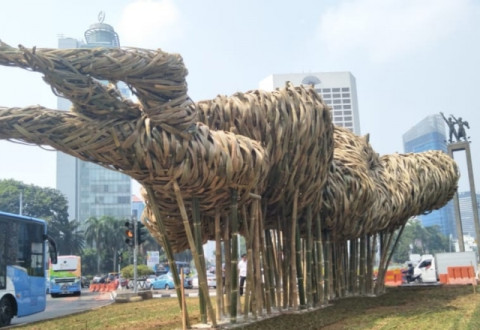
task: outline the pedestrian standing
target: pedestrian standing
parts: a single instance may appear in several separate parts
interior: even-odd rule
[[[240,296],[242,296],[244,291],[244,285],[246,280],[247,274],[247,258],[246,254],[242,254],[241,259],[238,264],[239,276],[240,281],[239,284],[239,288]]]

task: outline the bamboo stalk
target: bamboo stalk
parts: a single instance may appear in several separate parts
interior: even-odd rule
[[[387,260],[388,251],[388,247],[391,243],[392,238],[393,234],[386,232],[381,232],[380,235],[381,251],[381,255],[376,285],[375,290],[375,294],[378,295],[384,292],[385,287],[384,282],[385,275],[388,267]]]
[[[287,233],[287,219],[282,217],[283,226],[281,244],[282,242],[283,258],[283,262],[282,264],[283,268],[282,272],[283,276],[282,285],[283,283],[283,308],[285,309],[288,307],[291,300],[291,286],[289,282],[291,271],[290,273],[291,265],[289,237]]]
[[[230,226],[230,221],[226,221],[225,224],[224,250],[225,256],[225,264],[224,268],[225,272],[225,313],[229,313],[227,314],[230,315],[231,302],[232,298],[232,290],[231,257],[231,247],[230,230],[229,232]]]
[[[318,297],[318,301],[321,305],[325,304],[325,268],[324,257],[322,228],[320,215],[318,213],[315,218],[316,226],[316,232],[315,247],[316,245],[315,253],[317,261],[316,267],[317,279],[316,285],[317,289]]]
[[[279,309],[283,309],[285,305],[285,298],[286,294],[285,287],[285,280],[283,263],[285,262],[283,256],[285,256],[283,248],[282,239],[282,227],[283,223],[280,218],[276,223],[277,229],[272,237],[274,238],[273,246],[275,250],[275,268],[276,284],[277,300]]]
[[[359,290],[361,295],[365,295],[366,293],[366,285],[365,281],[366,271],[366,257],[367,251],[366,253],[367,246],[366,239],[366,235],[362,235],[360,239],[360,243],[359,259],[360,257],[359,264]]]
[[[237,197],[238,199],[238,194],[237,190],[231,190],[231,225],[232,229],[231,264],[231,288],[230,311],[230,315],[231,323],[236,323],[237,313],[238,286],[238,234],[238,204]]]
[[[313,278],[312,269],[312,250],[313,244],[312,221],[312,209],[310,205],[307,208],[306,225],[307,231],[306,229],[307,234],[306,245],[306,282],[307,304],[307,308],[313,307],[313,292],[312,294],[313,287],[312,282]]]
[[[255,253],[254,264],[254,275],[255,279],[254,283],[255,301],[255,306],[252,306],[252,309],[256,309],[256,315],[263,315],[264,303],[263,296],[264,288],[262,278],[262,256],[263,248],[260,241],[261,236],[261,224],[262,220],[260,206],[259,208],[260,202],[258,199],[253,202],[252,207],[253,220],[255,221],[254,249]]]
[[[400,229],[398,234],[394,241],[393,239],[395,236],[393,231],[387,233],[385,242],[383,247],[385,254],[382,253],[382,259],[385,258],[383,266],[382,278],[377,279],[377,283],[378,287],[376,294],[383,293],[385,290],[385,282],[384,280],[386,272],[392,256],[396,246],[405,226],[404,224]],[[379,272],[380,275],[380,269]]]
[[[297,280],[297,284],[299,300],[300,309],[304,309],[306,307],[304,282],[302,262],[302,247],[298,225],[297,221],[295,237],[296,260]]]
[[[224,314],[224,301],[223,296],[224,284],[222,279],[225,275],[223,272],[222,261],[221,239],[220,218],[220,212],[217,207],[215,210],[215,246],[216,268],[216,302],[217,306],[216,311],[216,317],[219,321]]]
[[[247,277],[245,285],[243,292],[244,302],[243,309],[244,307],[244,317],[246,321],[248,318],[249,310],[252,310],[254,319],[256,319],[256,310],[252,307],[255,303],[255,297],[252,293],[252,289],[254,282],[253,269],[255,264],[254,259],[255,257],[253,252],[254,248],[253,244],[254,240],[256,222],[251,213],[249,221],[244,220],[247,227],[245,236],[247,253]],[[244,210],[244,216],[246,220],[246,210]]]
[[[185,289],[183,285],[181,287],[181,291],[182,311],[182,329],[185,330],[187,329],[188,319],[188,317],[186,311],[187,310],[186,306],[185,293]],[[184,283],[184,275],[183,268],[181,268],[180,272],[181,278],[181,282]]]
[[[366,255],[366,293],[369,294],[373,294],[374,286],[374,282],[373,284],[374,278],[373,274],[374,262],[375,247],[376,239],[376,235],[367,235],[366,238],[366,248],[367,246]]]
[[[325,278],[324,282],[325,298],[327,301],[332,299],[333,298],[333,294],[332,271],[332,265],[331,259],[332,256],[330,240],[330,232],[326,230],[325,235],[324,252],[325,258],[324,257],[325,263],[325,274],[324,278]]]
[[[291,296],[291,306],[296,309],[298,306],[298,294],[296,276],[297,278],[296,254],[296,250],[297,216],[298,190],[296,188],[293,200],[292,220],[291,227],[290,245],[291,261],[290,286],[292,295]]]
[[[145,185],[146,190],[150,207],[155,217],[155,222],[158,229],[160,239],[169,263],[169,266],[172,272],[172,276],[174,280],[175,288],[176,290],[180,308],[185,315],[186,321],[186,326],[190,328],[190,323],[188,319],[188,310],[184,308],[184,304],[181,298],[181,287],[183,287],[183,283],[180,283],[180,281],[177,268],[175,263],[174,256],[170,243],[166,236],[163,234],[166,232],[165,228],[157,203],[155,202],[153,189],[149,186]]]
[[[276,307],[276,295],[275,297],[276,289],[276,283],[274,279],[275,277],[274,272],[275,266],[273,246],[271,234],[270,230],[264,230],[264,239],[266,248],[265,253],[264,266],[265,264],[265,279],[268,280],[268,285],[266,282],[266,289],[269,292],[267,302],[267,313],[270,314],[272,307]]]
[[[259,223],[259,232],[261,252],[261,268],[263,265],[263,275],[265,284],[264,288],[265,296],[265,306],[267,314],[271,314],[272,297],[274,297],[274,291],[272,291],[272,282],[270,269],[271,269],[269,262],[269,258],[267,254],[267,244],[265,235],[264,222],[264,217],[265,211],[261,212],[263,210],[260,208],[257,210],[262,213],[258,216],[260,220]]]
[[[196,248],[197,254],[201,264],[201,268],[197,267],[197,271],[202,273],[207,271],[206,270],[203,249],[200,218],[199,209],[199,203],[197,197],[192,197],[192,207],[193,229],[194,243]],[[202,323],[207,324],[206,298],[203,291],[204,290],[199,290],[199,296],[198,294],[199,301],[200,319]],[[200,284],[200,276],[198,276],[199,280],[199,286]]]
[[[353,295],[357,294],[358,276],[358,254],[357,247],[358,247],[357,243],[357,239],[353,239],[349,241],[350,253],[350,270],[349,289],[349,293]]]
[[[333,252],[333,260],[332,264],[334,268],[333,271],[333,277],[335,297],[338,299],[338,298],[342,297],[342,292],[341,294],[342,289],[343,279],[343,268],[341,264],[342,260],[342,250],[340,246],[341,244],[342,243],[335,240],[332,242],[333,246],[332,250]]]
[[[199,285],[199,289],[203,291],[206,301],[208,313],[212,321],[212,325],[216,328],[216,322],[215,313],[212,306],[209,298],[207,281],[206,278],[206,272],[203,268],[203,265],[199,257],[193,236],[188,219],[187,213],[184,204],[177,181],[173,181],[173,185],[179,209],[182,217],[185,230],[191,249],[192,255],[194,259],[196,268],[200,272],[198,273]]]

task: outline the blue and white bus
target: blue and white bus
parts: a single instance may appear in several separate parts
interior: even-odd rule
[[[2,212],[0,210],[0,326],[9,325],[14,316],[21,317],[44,311],[46,306],[46,277],[49,261],[47,255],[48,253],[52,263],[57,263],[57,254],[55,242],[47,236],[47,223],[43,220]]]

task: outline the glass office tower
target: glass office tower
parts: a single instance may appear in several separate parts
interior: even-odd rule
[[[119,172],[113,171],[92,163],[86,162],[57,151],[57,187],[67,198],[69,205],[69,213],[70,219],[76,219],[82,223],[90,217],[112,216],[118,218],[130,218],[132,212],[131,183],[131,178]],[[119,38],[112,26],[103,23],[104,16],[99,15],[99,22],[92,24],[85,33],[85,42],[70,38],[60,37],[58,41],[59,48],[82,48],[105,47],[120,47]],[[69,110],[71,104],[69,100],[59,97],[57,107],[61,110]],[[117,86],[125,97],[131,97],[130,90],[124,85]]]
[[[404,151],[407,153],[416,153],[431,150],[440,150],[447,153],[446,136],[445,130],[446,132],[445,122],[439,114],[428,116],[410,129],[403,136]],[[419,217],[423,226],[427,227],[430,226],[438,225],[442,233],[448,237],[451,233],[453,237],[457,237],[456,233],[453,201],[450,201],[447,205],[426,215],[420,215]]]

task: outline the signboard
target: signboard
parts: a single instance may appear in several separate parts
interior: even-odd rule
[[[160,263],[159,259],[160,259],[159,251],[147,251],[147,266],[153,270],[156,271],[156,265]]]

